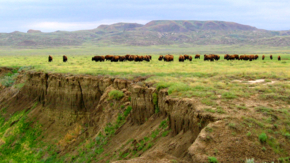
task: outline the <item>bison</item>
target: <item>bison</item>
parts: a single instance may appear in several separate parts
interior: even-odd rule
[[[260,57],[258,55],[255,55],[255,60],[256,60]]]
[[[278,55],[278,61],[282,60],[281,59],[280,55],[279,57]]]
[[[209,61],[214,61],[215,57],[213,54],[209,54],[209,55],[204,54],[204,61],[211,60]]]
[[[196,60],[197,58],[200,59],[200,55],[198,54],[196,54],[195,57]]]
[[[63,55],[63,62],[67,62],[67,56],[65,55]]]
[[[163,55],[160,55],[158,59],[160,61],[162,61],[163,57]]]
[[[179,62],[184,62],[185,58],[185,56],[181,55],[179,57]]]
[[[50,55],[49,54],[48,60],[50,63],[53,59],[54,58]]]
[[[111,60],[110,58],[111,62],[118,62],[120,57],[118,56],[112,56]]]
[[[174,56],[172,55],[168,55],[170,54],[164,56],[164,61],[168,62],[173,61],[174,61]]]
[[[148,62],[150,62],[151,57],[148,55],[147,55],[143,57],[143,61],[144,60]]]
[[[228,60],[229,54],[225,54],[224,56],[225,57],[223,58]]]
[[[189,56],[189,61],[192,61],[192,56]]]
[[[105,58],[104,56],[94,56],[93,58],[92,56],[92,61],[99,62],[97,61],[104,62]]]
[[[239,60],[239,55],[235,54],[234,55],[235,59],[238,60]]]
[[[273,58],[271,54],[270,57],[271,61]]]
[[[112,55],[106,55],[105,57],[106,61],[109,60],[110,60],[115,57]]]
[[[262,58],[263,61],[265,59],[265,55],[263,55]]]
[[[122,62],[126,60],[126,56],[119,56],[119,61]]]
[[[219,60],[220,58],[220,56],[218,55],[214,55],[215,59],[215,60]]]
[[[186,55],[184,55],[184,60],[188,60],[189,59],[189,55],[184,54]]]

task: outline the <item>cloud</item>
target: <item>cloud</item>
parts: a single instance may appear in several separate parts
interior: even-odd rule
[[[135,23],[144,24],[150,21],[146,20],[123,20],[119,19],[121,20],[104,20],[92,22],[43,22],[27,24],[28,25],[23,26],[23,28],[31,29],[35,29],[40,30],[44,32],[51,32],[59,30],[68,31],[84,30],[97,28],[100,25],[108,25],[121,22],[130,23]]]

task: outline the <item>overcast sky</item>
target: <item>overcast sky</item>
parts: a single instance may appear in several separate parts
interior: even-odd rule
[[[20,31],[25,32],[29,29],[36,29],[45,32],[49,32],[58,30],[75,31],[73,30],[93,29],[97,27],[101,24],[111,24],[119,22],[131,22],[145,24],[152,20],[214,20],[229,21],[254,26],[258,28],[270,30],[290,30],[290,2],[287,0],[193,0],[117,0],[106,0],[102,1],[98,0],[21,0],[0,0],[0,32],[7,32]]]

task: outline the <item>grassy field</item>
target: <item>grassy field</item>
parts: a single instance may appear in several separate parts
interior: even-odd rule
[[[266,133],[269,138],[266,143],[262,144],[261,150],[270,149],[280,156],[284,157],[288,156],[288,147],[281,146],[278,142],[286,141],[290,141],[290,100],[289,96],[290,92],[290,55],[283,52],[283,50],[278,53],[273,54],[274,59],[270,60],[268,53],[259,53],[259,59],[254,61],[228,61],[223,59],[224,54],[220,54],[222,60],[211,62],[203,60],[203,55],[200,60],[186,61],[183,63],[178,62],[178,54],[185,52],[171,52],[175,58],[174,62],[168,62],[158,61],[158,52],[153,53],[150,48],[147,53],[131,53],[129,54],[150,55],[153,57],[151,62],[100,62],[94,62],[90,59],[96,54],[125,54],[126,47],[120,49],[119,53],[113,48],[106,53],[106,47],[96,53],[91,49],[80,49],[76,48],[60,49],[46,49],[14,50],[4,49],[0,50],[0,67],[18,67],[38,71],[58,73],[100,75],[130,79],[140,76],[149,76],[145,82],[136,83],[142,85],[148,84],[153,85],[159,89],[168,87],[168,92],[171,97],[182,98],[186,97],[195,99],[197,104],[198,108],[209,114],[221,115],[228,118],[229,126],[233,128],[242,128],[244,132],[238,133],[234,130],[232,136],[240,135],[255,139],[252,141],[260,145],[258,138],[261,133]],[[68,62],[63,64],[62,60],[62,54],[68,55]],[[48,61],[48,55],[52,55],[55,59],[50,64]],[[262,82],[251,84],[250,82],[259,79],[263,79]],[[277,60],[278,55],[282,57],[282,61]],[[38,158],[37,155],[30,158],[33,160]],[[260,59],[262,55],[266,56],[265,60]],[[7,155],[7,159],[11,157],[16,157],[13,155]],[[22,151],[18,151],[18,153],[27,155]],[[138,51],[138,47],[130,51]],[[190,55],[195,55],[192,53],[186,53]],[[0,131],[0,142],[2,137]],[[2,131],[7,129],[2,127]]]

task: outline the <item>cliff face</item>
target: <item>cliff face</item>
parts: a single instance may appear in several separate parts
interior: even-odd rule
[[[119,162],[167,162],[174,160],[178,162],[208,162],[208,157],[215,156],[222,162],[238,162],[247,158],[258,158],[258,161],[273,160],[278,157],[271,149],[262,151],[260,146],[253,142],[255,138],[247,137],[248,128],[229,126],[229,122],[236,124],[243,123],[241,119],[219,114],[212,114],[205,111],[194,98],[185,98],[181,99],[168,96],[167,89],[158,90],[154,87],[142,84],[141,79],[129,80],[99,76],[59,74],[38,72],[23,72],[19,74],[15,84],[24,83],[24,86],[19,89],[15,87],[0,87],[0,102],[1,114],[5,110],[5,119],[9,119],[13,114],[24,110],[28,115],[28,121],[32,121],[31,126],[41,124],[42,135],[38,137],[36,141],[41,141],[54,146],[58,157],[53,156],[54,162],[63,157],[68,162],[82,162],[82,158],[94,158],[96,162],[114,161]],[[115,90],[123,91],[123,96],[119,99],[109,98],[109,93]],[[0,68],[0,76],[12,71],[12,69]],[[101,139],[103,144],[94,144],[88,149],[90,142],[100,142]],[[41,158],[45,160],[49,152]],[[19,121],[15,119],[11,126]],[[66,157],[69,153],[73,157]]]
[[[130,103],[133,109],[131,113],[132,122],[139,125],[143,124],[148,119],[155,114],[155,106],[153,102],[153,93],[157,93],[158,103],[158,107],[160,111],[158,114],[162,116],[168,116],[169,120],[169,125],[175,135],[183,130],[185,132],[189,130],[198,132],[210,121],[214,121],[212,117],[207,117],[197,112],[194,99],[174,99],[169,97],[166,90],[157,91],[154,87],[149,87],[139,85],[127,80],[92,76],[79,76],[34,72],[27,74],[27,80],[26,84],[22,89],[18,96],[25,96],[30,100],[36,99],[45,107],[58,110],[65,110],[63,109],[79,112],[86,112],[95,110],[104,101],[101,101],[102,97],[108,88],[119,90],[129,93],[131,98]],[[199,128],[197,125],[202,118],[205,122]]]
[[[195,101],[191,99],[174,99],[169,97],[166,90],[157,91],[155,87],[142,86],[138,85],[135,81],[131,81],[122,79],[84,75],[71,75],[35,72],[28,72],[26,75],[22,76],[26,81],[24,86],[12,101],[11,107],[24,106],[27,101],[35,101],[40,105],[39,114],[39,120],[45,122],[44,126],[48,127],[47,132],[53,132],[54,128],[53,125],[47,125],[51,123],[60,125],[64,128],[71,128],[75,123],[88,124],[87,135],[94,136],[102,131],[108,123],[114,123],[120,113],[119,108],[123,108],[128,106],[132,106],[131,112],[127,118],[127,121],[117,135],[127,135],[129,131],[123,128],[136,128],[131,131],[132,138],[137,140],[140,135],[148,134],[148,132],[156,128],[162,120],[167,119],[168,130],[172,132],[169,139],[175,140],[178,135],[188,134],[187,138],[180,143],[185,143],[184,147],[176,144],[180,144],[175,142],[175,149],[165,148],[171,144],[156,143],[155,147],[161,151],[162,155],[166,153],[177,159],[190,161],[191,159],[187,151],[202,129],[209,123],[215,120],[213,117],[203,114],[196,110]],[[120,90],[124,93],[124,97],[119,100],[114,100],[110,99],[108,93],[113,90]],[[139,127],[151,125],[151,128],[144,128],[144,132],[149,129],[149,131],[142,133]],[[69,152],[65,150],[74,144],[68,144],[62,150],[63,153]],[[124,141],[126,142],[131,137],[129,135]],[[159,102],[154,104],[154,103],[154,97]],[[157,94],[156,98],[152,95]],[[159,110],[156,113],[156,107]],[[34,114],[38,114],[36,110]]]

